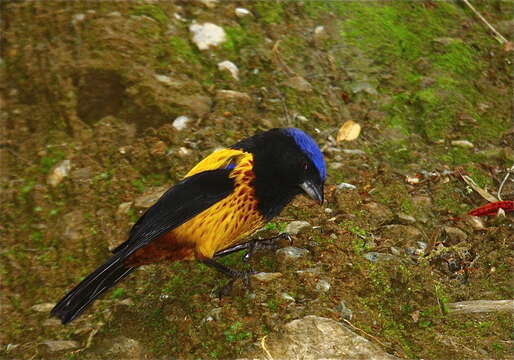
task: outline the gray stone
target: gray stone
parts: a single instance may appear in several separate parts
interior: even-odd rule
[[[453,314],[474,313],[502,312],[507,312],[514,313],[514,300],[474,300],[472,301],[467,301],[452,303],[448,303],[448,312]]]
[[[339,190],[354,190],[358,188],[354,185],[349,183],[342,182],[342,183],[337,184],[336,188]]]
[[[398,213],[397,216],[399,220],[402,224],[412,224],[416,222],[416,220],[413,216],[406,214],[402,213]]]
[[[146,358],[142,345],[136,340],[123,336],[119,336],[112,340],[113,345],[111,347],[107,352],[107,354],[111,355],[116,355],[118,359],[137,360]]]
[[[266,272],[259,272],[259,273],[252,275],[252,279],[255,279],[261,282],[269,282],[279,278],[283,276],[283,274],[279,272],[268,273]]]
[[[352,84],[351,87],[352,92],[356,94],[360,92],[364,92],[370,94],[370,95],[374,95],[378,94],[378,93],[375,86],[371,85],[369,82],[365,81],[357,81]]]
[[[249,358],[262,359],[296,359],[313,360],[317,359],[376,360],[392,360],[397,358],[385,352],[376,345],[334,320],[310,315],[300,319],[294,320],[285,325],[282,330],[271,334],[263,340],[264,347],[267,351],[261,350],[256,354],[250,354]]]
[[[449,239],[451,244],[456,244],[460,242],[465,241],[467,238],[467,234],[463,231],[461,229],[454,227],[446,226],[445,225],[444,230]]]
[[[240,18],[242,18],[252,14],[248,9],[244,8],[236,8],[235,11],[235,15]]]
[[[327,292],[330,290],[331,286],[329,282],[325,280],[321,279],[323,280],[319,280],[316,284],[316,290],[320,292]]]
[[[473,148],[474,146],[474,144],[467,140],[453,140],[452,142],[451,140],[451,145],[464,148]]]
[[[169,187],[162,186],[150,189],[149,190],[144,192],[144,194],[135,199],[135,207],[142,208],[147,208],[153,205],[164,193],[168,188]]]
[[[295,235],[299,233],[303,230],[311,227],[310,223],[306,221],[291,221],[287,226],[285,232],[290,234]]]
[[[239,80],[239,69],[233,62],[226,60],[217,64],[219,70],[222,71],[228,71],[235,80]]]
[[[284,248],[283,248],[276,251],[277,256],[279,260],[283,261],[287,261],[296,260],[308,256],[310,250],[289,246]]]
[[[61,183],[64,178],[68,176],[71,169],[71,161],[69,160],[63,160],[54,166],[51,170],[47,178],[47,184],[52,185],[50,186],[55,187]]]
[[[191,122],[191,118],[187,117],[189,116],[179,116],[173,121],[172,125],[176,130],[181,131],[187,128],[187,125]]]
[[[340,312],[342,318],[347,320],[349,321],[352,319],[353,315],[353,314],[352,310],[347,307],[344,301],[342,301],[337,305],[336,309],[339,313]]]
[[[46,346],[48,351],[51,352],[57,352],[67,350],[77,349],[79,347],[79,343],[77,341],[65,340],[57,340],[53,341],[49,340],[47,341],[43,341],[42,344]]]
[[[363,257],[372,262],[383,262],[388,261],[395,260],[397,257],[393,255],[385,253],[373,252],[369,252],[364,254],[363,253]]]
[[[227,100],[232,101],[236,101],[249,102],[251,99],[250,95],[246,93],[241,92],[232,90],[225,90],[221,89],[223,90],[218,90],[216,93],[216,98],[219,99]]]

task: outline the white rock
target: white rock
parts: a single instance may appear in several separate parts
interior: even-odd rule
[[[48,340],[50,341],[46,341],[42,342],[42,344],[46,345],[49,351],[52,352],[56,352],[60,351],[67,350],[75,349],[79,347],[79,343],[75,341],[68,340],[64,340],[52,341]]]
[[[251,276],[253,278],[261,282],[268,282],[274,280],[283,276],[283,274],[279,272],[268,273],[266,272],[260,272]]]
[[[215,47],[226,41],[226,35],[224,29],[221,27],[212,23],[196,24],[197,23],[190,25],[189,29],[193,34],[193,38],[192,40],[200,50],[206,50],[211,47]]]
[[[320,25],[321,26],[317,26],[314,30],[314,34],[316,35],[319,35],[323,33],[325,31],[325,27]]]
[[[327,292],[329,291],[331,286],[329,282],[325,280],[319,280],[316,284],[316,290],[322,292]]]
[[[241,92],[232,90],[225,90],[221,89],[223,90],[218,90],[216,93],[216,97],[219,99],[229,100],[242,101],[246,102],[251,100],[251,96],[246,93]]]
[[[287,225],[285,232],[291,234],[295,235],[299,233],[304,229],[311,227],[311,223],[304,221],[293,221]]]
[[[218,1],[219,0],[197,0],[208,8],[211,9],[215,7],[217,5]]]
[[[178,150],[178,155],[182,157],[185,157],[191,155],[192,151],[192,150],[185,147],[180,147]]]
[[[474,146],[474,144],[467,140],[453,140],[452,142],[451,140],[451,145],[459,147],[468,148],[473,148]]]
[[[118,11],[115,11],[108,13],[107,16],[112,17],[120,17],[122,16],[120,12]]]
[[[235,11],[236,16],[240,18],[242,18],[246,16],[251,15],[251,13],[248,9],[244,8],[236,8]]]
[[[237,66],[233,63],[231,61],[225,60],[227,61],[223,61],[217,64],[219,70],[222,71],[229,71],[234,79],[237,80],[239,80],[239,70]]]
[[[179,116],[173,121],[172,125],[175,129],[179,131],[184,130],[187,126],[188,123],[191,122],[192,119],[187,116]]]
[[[357,187],[354,185],[349,183],[345,183],[343,182],[339,184],[335,187],[339,190],[355,190]]]
[[[40,304],[34,305],[30,308],[33,310],[37,312],[48,312],[52,310],[55,305],[55,303],[42,303]]]
[[[305,249],[290,246],[283,248],[276,251],[277,257],[283,261],[292,260],[296,260],[300,258],[305,257],[309,254],[309,250]]]
[[[50,172],[50,173],[47,178],[47,183],[52,186],[54,187],[61,183],[62,180],[66,177],[67,177],[71,169],[71,161],[69,160],[63,160],[54,166]]]
[[[81,22],[85,20],[86,17],[85,14],[81,13],[77,13],[79,14],[75,14],[72,19],[72,24],[74,25]]]
[[[293,297],[285,292],[281,294],[281,297],[285,300],[293,302],[295,302],[295,301],[294,297]]]
[[[173,85],[173,83],[172,79],[168,76],[164,75],[156,74],[154,76],[156,80],[163,83],[167,85]]]

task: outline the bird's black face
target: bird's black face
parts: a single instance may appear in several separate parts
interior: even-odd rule
[[[298,194],[303,193],[321,204],[323,203],[323,197],[324,183],[316,167],[309,158],[302,153],[297,151],[286,151],[279,157],[279,161],[276,164],[276,169],[285,185],[287,187]]]

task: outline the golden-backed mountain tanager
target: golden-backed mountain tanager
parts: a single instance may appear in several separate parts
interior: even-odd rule
[[[324,158],[316,142],[308,135],[296,128],[281,128],[267,131],[242,140],[230,147],[213,152],[191,169],[184,179],[172,187],[151,207],[142,215],[132,228],[126,241],[113,251],[114,255],[88,276],[62,299],[50,313],[61,319],[63,324],[70,322],[79,315],[97,298],[140,266],[166,260],[171,261],[196,259],[215,268],[233,279],[240,278],[247,280],[250,272],[232,270],[212,259],[242,249],[252,251],[260,246],[258,241],[240,242],[253,233],[277,215],[297,195],[303,192],[320,203],[323,203],[323,189],[326,173]]]

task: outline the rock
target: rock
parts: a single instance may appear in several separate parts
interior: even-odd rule
[[[156,80],[168,86],[175,87],[180,87],[184,85],[184,83],[180,81],[173,81],[170,77],[165,75],[155,74],[154,76]]]
[[[402,213],[398,213],[397,216],[401,224],[412,224],[416,222],[416,219],[412,216]]]
[[[196,0],[201,3],[205,6],[210,9],[214,8],[217,5],[218,1],[219,0]]]
[[[179,105],[185,106],[190,109],[193,113],[199,117],[201,117],[205,115],[211,111],[212,101],[210,97],[202,95],[192,95],[179,97],[174,98],[173,102]]]
[[[351,87],[352,92],[356,94],[360,92],[364,92],[369,94],[372,95],[377,95],[378,93],[375,87],[368,82],[366,81],[357,81],[352,84]]]
[[[146,358],[142,345],[136,340],[128,338],[123,336],[119,336],[112,340],[113,345],[111,347],[107,352],[110,356],[115,355],[117,359],[137,360]]]
[[[220,321],[223,309],[222,307],[218,307],[211,310],[210,310],[206,316],[202,321],[205,322],[214,321]]]
[[[299,259],[308,256],[310,250],[289,246],[284,248],[283,248],[276,251],[276,254],[279,260],[283,262],[286,261],[291,261]]]
[[[235,80],[239,80],[239,70],[237,66],[233,63],[231,61],[225,60],[227,61],[223,61],[217,64],[219,70],[222,71],[226,71],[230,72],[230,73]]]
[[[166,154],[167,147],[166,143],[161,140],[158,140],[153,144],[151,149],[150,150],[150,154],[154,155],[155,156],[162,156]]]
[[[133,202],[131,200],[130,202],[126,202],[122,203],[119,205],[117,210],[116,213],[117,216],[120,216],[128,214]]]
[[[63,160],[54,166],[51,170],[47,178],[47,184],[51,185],[51,186],[55,187],[60,184],[65,177],[67,177],[71,169],[71,161],[69,160]]]
[[[54,303],[40,303],[42,304],[33,305],[31,308],[31,310],[38,312],[43,312],[47,313],[51,311],[56,304]]]
[[[366,339],[362,337],[340,323],[330,319],[310,315],[287,323],[281,330],[271,334],[262,341],[267,351],[259,350],[259,354],[251,354],[247,358],[264,359],[307,359],[312,360],[316,359],[375,360],[392,360],[397,358],[387,353]]]
[[[296,272],[300,277],[305,278],[309,278],[318,277],[316,276],[321,275],[322,272],[320,267],[313,267],[315,268],[310,268],[303,270],[297,270]]]
[[[380,224],[392,221],[394,217],[393,213],[390,209],[383,205],[375,202],[369,202],[371,203],[363,204],[363,208],[370,213],[371,217],[370,221],[374,224]]]
[[[467,234],[463,231],[461,229],[454,227],[446,226],[445,225],[444,230],[451,244],[456,244],[460,242],[465,241],[467,238]]]
[[[316,284],[316,290],[320,292],[327,292],[330,290],[331,286],[329,282],[325,280],[321,279],[323,280],[319,280]]]
[[[235,11],[235,15],[240,18],[242,18],[252,14],[248,9],[244,8],[236,8]]]
[[[122,300],[118,302],[117,301],[117,305],[128,306],[133,306],[135,304],[133,300],[129,298],[127,298]]]
[[[389,254],[385,253],[373,252],[370,252],[363,254],[363,257],[372,262],[383,262],[395,260],[398,258],[394,255]]]
[[[59,340],[53,341],[48,340],[41,343],[46,346],[48,351],[51,352],[57,352],[65,350],[77,349],[79,347],[79,343],[77,341],[65,340]]]
[[[284,292],[284,293],[281,294],[281,298],[283,298],[283,299],[291,302],[295,302],[296,300],[290,295]]]
[[[189,29],[193,34],[193,38],[192,40],[195,44],[200,50],[206,50],[212,47],[216,47],[226,41],[226,36],[225,32],[222,27],[221,27],[212,23],[197,24],[195,23],[190,25]]]
[[[180,147],[177,152],[177,154],[181,157],[186,157],[191,155],[192,154],[192,150],[185,147]]]
[[[293,235],[297,235],[299,233],[303,230],[311,227],[310,223],[306,221],[291,221],[287,226],[285,230],[285,232]]]
[[[249,102],[251,99],[250,95],[247,94],[242,92],[230,90],[218,90],[216,93],[216,98],[225,100],[236,101]]]
[[[259,280],[257,281],[264,282],[269,282],[274,280],[283,276],[283,274],[279,272],[270,273],[264,272],[259,272],[259,273],[252,275],[252,279]]]
[[[72,21],[71,21],[73,25],[75,25],[85,20],[86,16],[86,15],[82,13],[78,13],[78,14],[73,15]]]
[[[349,183],[347,183],[341,182],[343,183],[339,183],[336,187],[337,190],[354,190],[358,188],[354,185]]]
[[[145,193],[134,200],[135,207],[142,208],[148,208],[154,204],[164,193],[168,188],[169,187],[162,186],[150,189],[149,190],[144,192]]]
[[[337,305],[336,309],[339,313],[340,312],[342,319],[347,319],[345,320],[351,321],[353,314],[352,310],[347,307],[344,301],[342,301]]]
[[[302,77],[300,76],[294,76],[283,82],[283,84],[294,89],[298,91],[305,92],[310,92],[312,91],[312,87],[310,83]]]
[[[343,164],[340,162],[331,162],[329,165],[331,169],[335,170],[339,169],[343,167]]]
[[[432,201],[430,197],[426,196],[418,195],[420,196],[414,196],[412,199],[413,207],[426,210],[432,207]]]
[[[468,215],[463,215],[462,218],[465,224],[469,225],[473,230],[481,230],[485,229],[484,223],[483,222],[481,218],[479,217]]]
[[[467,140],[453,140],[452,142],[451,140],[451,145],[464,148],[473,148],[474,146],[474,144]]]
[[[187,116],[179,116],[173,121],[172,125],[176,130],[181,131],[187,128],[187,124],[191,122],[191,118],[190,118]]]
[[[454,314],[474,313],[495,312],[509,312],[514,313],[514,300],[474,300],[472,301],[467,301],[452,303],[448,303],[448,312]]]
[[[353,155],[365,155],[367,154],[363,151],[358,149],[341,149],[342,152],[346,154]]]

